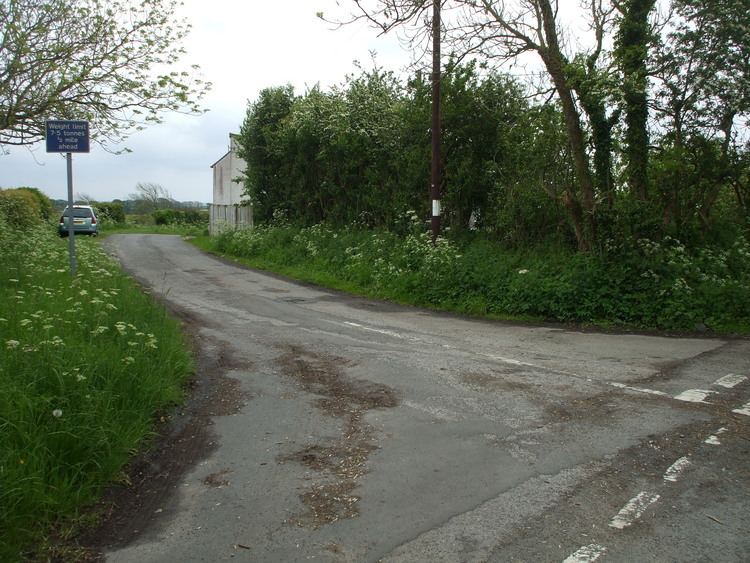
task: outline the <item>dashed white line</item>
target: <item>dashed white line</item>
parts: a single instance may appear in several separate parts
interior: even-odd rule
[[[716,385],[731,389],[737,385],[745,381],[747,378],[746,376],[734,374],[728,374],[715,381],[714,385]]]
[[[682,457],[673,463],[666,471],[663,477],[665,481],[676,482],[679,476],[686,467],[690,465],[690,460],[686,457]]]
[[[590,544],[582,547],[565,559],[562,563],[591,563],[595,561],[608,551],[605,547],[598,544]]]
[[[455,422],[459,421],[463,418],[459,413],[446,409],[438,407],[434,407],[406,400],[402,402],[403,405],[429,414],[440,420]]]
[[[710,445],[720,445],[721,443],[718,437],[721,434],[727,431],[727,427],[722,427],[717,430],[715,434],[708,437],[708,438],[703,442]]]
[[[715,391],[706,390],[698,389],[690,389],[685,391],[674,397],[677,400],[688,402],[701,403],[706,403],[705,399],[711,394],[715,393]]]
[[[616,382],[608,382],[608,384],[614,387],[641,393],[650,394],[660,396],[667,396],[668,394],[661,391],[644,388],[629,386],[628,385]]]
[[[415,342],[420,342],[422,341],[418,338],[404,335],[397,332],[385,329],[380,329],[363,325],[357,323],[344,321],[343,324],[352,327],[367,331],[373,332],[386,335],[403,340],[409,340]]]
[[[731,410],[733,413],[742,414],[740,415],[750,416],[750,402],[748,402],[740,408]]]
[[[483,354],[485,357],[505,363],[512,365],[530,367],[540,369],[545,369],[537,365],[513,359],[500,356],[487,354]]]
[[[660,495],[643,491],[628,502],[610,522],[608,526],[619,529],[622,529],[631,525],[643,514],[648,507],[659,499]]]

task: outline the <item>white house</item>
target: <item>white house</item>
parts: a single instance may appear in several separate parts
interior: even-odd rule
[[[240,179],[245,171],[247,166],[244,160],[237,155],[237,134],[229,134],[230,142],[228,152],[212,165],[213,175],[213,200],[209,207],[210,215],[209,232],[213,235],[226,228],[233,228],[253,225],[252,207],[242,201],[243,185]]]

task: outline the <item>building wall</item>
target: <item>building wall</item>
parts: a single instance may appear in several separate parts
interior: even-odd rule
[[[210,208],[209,234],[216,234],[227,228],[252,227],[253,223],[252,207],[248,205],[241,206],[243,187],[242,182],[235,180],[241,177],[245,170],[247,165],[236,153],[237,147],[235,135],[230,134],[230,150],[218,161],[213,166],[213,201]]]
[[[220,205],[228,205],[239,204],[241,201],[243,189],[242,183],[234,180],[241,177],[247,166],[244,160],[237,156],[236,151],[237,146],[235,136],[230,134],[230,150],[217,162],[213,166],[213,203]]]
[[[252,228],[253,222],[252,207],[248,206],[213,204],[209,206],[209,234],[213,236],[227,229],[232,229],[248,227]]]

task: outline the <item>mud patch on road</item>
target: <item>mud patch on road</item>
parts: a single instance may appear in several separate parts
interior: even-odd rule
[[[209,487],[220,488],[226,486],[230,484],[229,480],[225,478],[233,472],[228,469],[223,469],[223,470],[210,474],[203,479],[203,483]]]
[[[564,422],[586,420],[603,421],[609,420],[618,410],[618,405],[614,400],[614,392],[610,391],[606,391],[598,394],[562,402],[557,401],[544,404],[545,411],[547,419],[552,422]]]
[[[543,385],[522,380],[518,371],[502,371],[492,370],[492,373],[476,372],[468,372],[460,374],[460,379],[462,383],[475,390],[502,393],[517,393],[530,403],[539,408],[545,423],[568,422],[574,420],[592,419],[597,420],[605,420],[616,412],[618,405],[612,401],[613,391],[609,390],[589,396],[567,400],[560,398],[550,399],[550,395],[543,393]]]
[[[461,380],[466,384],[472,387],[478,387],[484,390],[495,391],[520,391],[524,392],[533,390],[536,386],[526,382],[515,380],[508,380],[506,374],[499,374],[493,371],[493,375],[479,372],[470,372],[461,374]],[[500,375],[505,378],[499,378]]]
[[[299,496],[307,509],[306,513],[289,518],[288,523],[302,527],[317,528],[344,518],[351,518],[360,515],[357,504],[360,499],[355,493],[358,480],[368,472],[367,463],[370,454],[377,449],[374,429],[363,420],[366,412],[372,409],[394,407],[399,403],[394,390],[382,384],[350,378],[344,374],[343,369],[348,363],[345,359],[329,356],[322,356],[297,346],[288,346],[277,361],[284,374],[296,380],[303,390],[321,397],[314,403],[325,414],[332,417],[342,419],[341,435],[333,442],[325,445],[309,443],[297,451],[277,458],[278,463],[296,462],[303,465],[318,473],[318,480]]]

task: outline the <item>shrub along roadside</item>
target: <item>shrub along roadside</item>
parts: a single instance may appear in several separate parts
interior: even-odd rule
[[[246,259],[250,265],[320,284],[401,302],[496,318],[537,320],[677,331],[710,330],[720,333],[750,333],[750,244],[741,236],[730,247],[689,250],[677,240],[667,237],[660,241],[640,239],[610,245],[599,253],[583,254],[559,247],[506,250],[481,235],[459,240],[441,239],[433,247],[426,233],[417,233],[419,225],[415,219],[409,232],[401,235],[352,227],[335,230],[324,225],[302,228],[281,224],[223,233],[202,246],[224,254]]]
[[[155,413],[182,398],[181,386],[193,368],[178,324],[116,267],[94,240],[78,238],[79,275],[72,281],[68,272],[67,243],[57,238],[50,226],[38,226],[17,234],[0,216],[0,254],[3,267],[0,271],[0,523],[0,561],[14,561],[23,558],[25,550],[40,544],[49,528],[74,521],[81,507],[94,500],[105,485],[113,480],[134,450],[140,447],[149,435]]]

